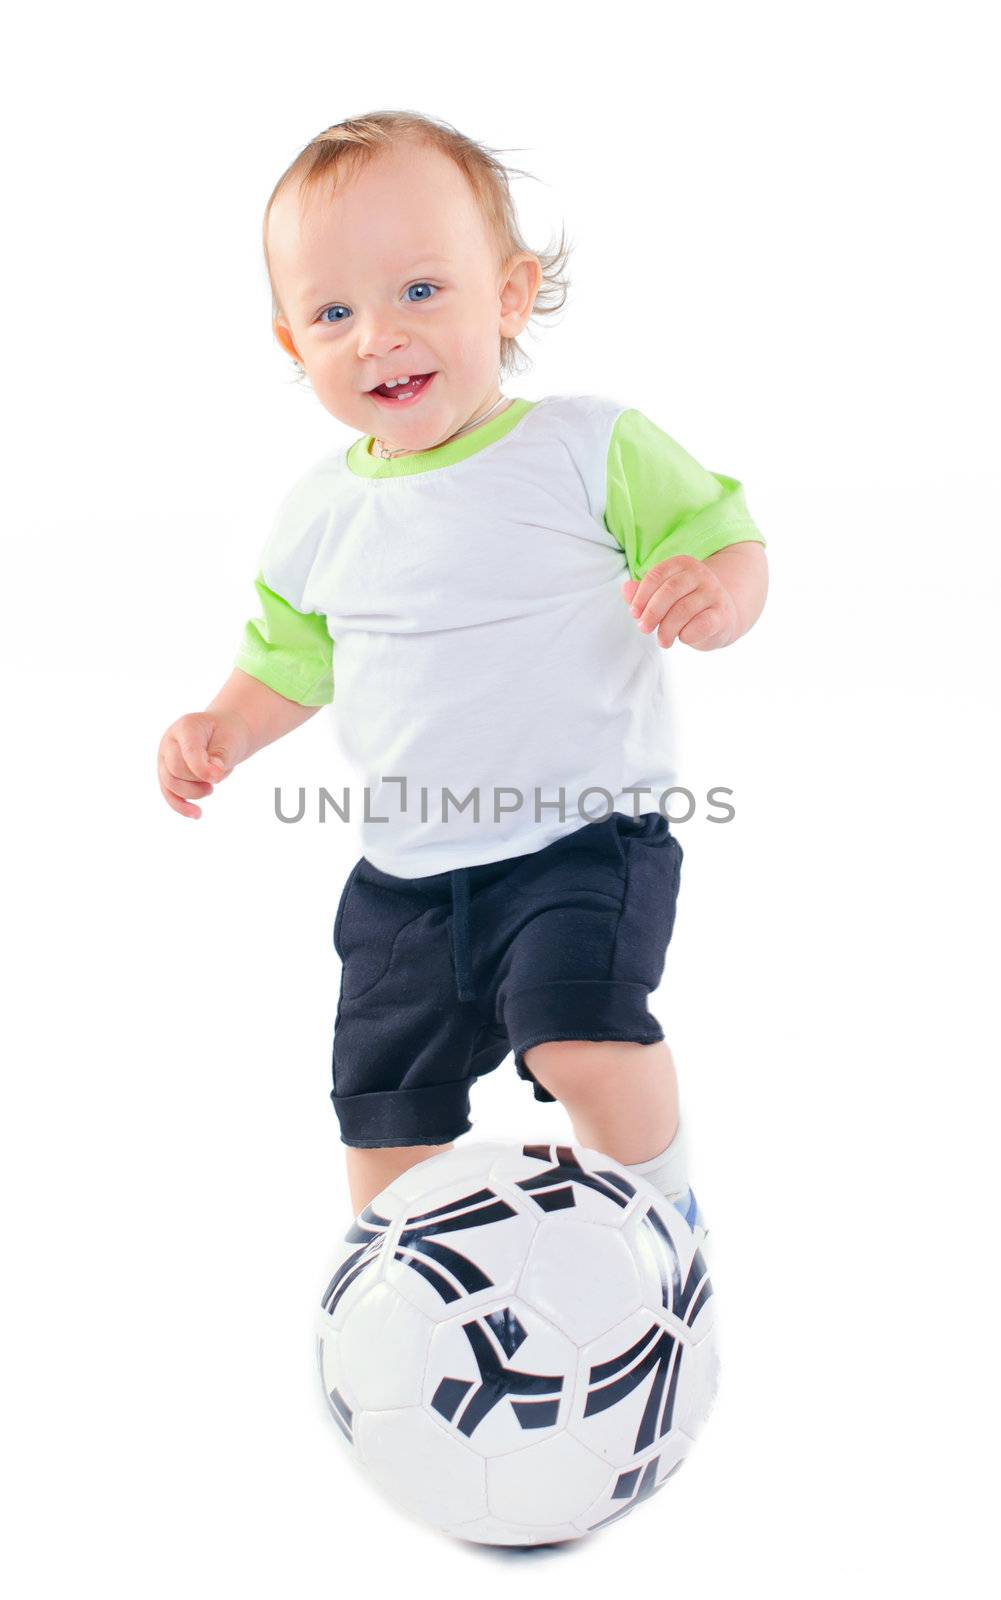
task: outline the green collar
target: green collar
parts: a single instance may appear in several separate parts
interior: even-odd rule
[[[430,450],[417,452],[410,455],[383,460],[369,452],[373,436],[365,436],[358,439],[348,448],[346,459],[349,467],[357,476],[378,478],[410,476],[450,466],[471,456],[509,433],[538,402],[516,397],[506,409],[470,432]]]

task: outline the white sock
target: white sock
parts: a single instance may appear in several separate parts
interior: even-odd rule
[[[687,1154],[681,1121],[673,1140],[666,1150],[645,1162],[630,1164],[621,1163],[626,1169],[642,1176],[670,1200],[675,1201],[686,1197],[689,1190],[687,1171]]]

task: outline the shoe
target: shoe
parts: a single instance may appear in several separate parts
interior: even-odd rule
[[[703,1213],[690,1186],[686,1195],[671,1202],[682,1216],[690,1228],[696,1241],[696,1247],[705,1254],[705,1243],[709,1232]]]

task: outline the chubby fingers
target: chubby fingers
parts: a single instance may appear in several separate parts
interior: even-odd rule
[[[711,649],[729,642],[734,636],[735,610],[729,596],[724,593],[719,601],[708,604],[679,628],[677,635],[682,642],[696,649]]]
[[[702,562],[687,556],[676,556],[652,567],[637,584],[631,600],[626,596],[640,632],[649,633],[657,629],[660,642],[667,647],[686,623],[709,602],[706,592],[707,579],[716,580]],[[661,632],[661,626],[670,617],[670,622]]]
[[[169,736],[162,742],[158,756],[158,780],[163,797],[172,808],[180,814],[197,818],[201,816],[200,808],[190,803],[190,798],[196,796],[200,798],[212,792],[214,784],[210,779],[197,777],[179,739],[175,736]],[[191,755],[200,767],[211,770],[202,752],[192,751]]]
[[[654,565],[637,584],[629,602],[631,612],[637,619],[641,632],[652,632],[676,601],[696,588],[708,576],[708,570],[703,563],[691,557],[680,555]]]
[[[178,774],[183,777],[201,778],[211,783],[220,779],[224,774],[224,763],[217,757],[210,756],[206,747],[206,736],[200,728],[180,726],[172,738],[186,769]]]
[[[201,816],[200,808],[190,803],[186,796],[196,796],[201,797],[212,791],[212,785],[204,781],[191,781],[180,779],[167,772],[161,759],[158,765],[158,776],[161,792],[168,805],[180,814],[197,818]]]
[[[735,613],[732,601],[716,574],[703,562],[693,557],[680,555],[657,564],[639,581],[631,579],[622,584],[622,593],[642,633],[657,631],[658,641],[663,648],[670,648],[677,638],[697,649],[712,648],[727,641],[732,636]]]

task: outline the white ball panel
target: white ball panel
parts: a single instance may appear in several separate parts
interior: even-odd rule
[[[388,1409],[416,1405],[420,1399],[431,1331],[429,1322],[386,1283],[376,1283],[351,1309],[340,1330],[337,1363],[340,1371],[346,1375],[359,1407],[366,1410]]]
[[[490,1460],[486,1463],[488,1500],[491,1513],[503,1522],[537,1528],[557,1522],[573,1522],[607,1488],[610,1476],[608,1467],[567,1433],[561,1433],[527,1450]]]
[[[619,1230],[562,1214],[543,1220],[532,1243],[518,1288],[519,1296],[534,1307],[579,1346],[612,1328],[640,1306],[642,1297],[638,1270],[630,1246]]]
[[[488,1511],[484,1462],[464,1444],[449,1437],[420,1407],[394,1411],[360,1412],[355,1420],[355,1438],[366,1466],[385,1493],[407,1511],[440,1529],[486,1515]]]
[[[571,1523],[554,1524],[528,1529],[488,1516],[474,1521],[450,1527],[444,1531],[455,1537],[471,1542],[495,1546],[506,1546],[534,1547],[580,1539],[583,1530]]]

